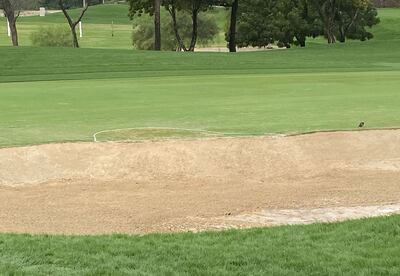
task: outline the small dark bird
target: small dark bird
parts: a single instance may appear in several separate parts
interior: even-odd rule
[[[365,126],[365,122],[360,122],[359,126],[357,127],[362,128]]]

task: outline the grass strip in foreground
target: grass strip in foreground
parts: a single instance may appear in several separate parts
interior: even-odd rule
[[[156,234],[141,236],[115,235],[105,236],[56,236],[42,235],[38,236],[9,234],[0,234],[0,275],[16,274],[39,275],[47,274],[58,275],[147,275],[151,274],[164,275],[294,275],[400,275],[400,216],[395,216],[343,222],[331,224],[317,224],[305,226],[289,226],[263,229],[235,230],[223,232],[186,233],[174,234]]]

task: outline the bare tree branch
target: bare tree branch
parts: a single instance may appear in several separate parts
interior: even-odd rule
[[[90,0],[86,1],[84,8],[82,9],[80,14],[77,20],[75,21],[74,22],[68,13],[63,0],[58,0],[59,5],[63,13],[67,20],[70,27],[73,39],[73,47],[75,48],[79,48],[79,44],[76,32],[76,27],[82,19],[88,9]]]
[[[84,15],[88,9],[89,6],[87,2],[84,8],[81,12],[81,13],[78,18],[76,22],[74,23],[77,24],[78,24],[82,19]]]

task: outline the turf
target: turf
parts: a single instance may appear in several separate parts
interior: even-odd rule
[[[135,236],[118,235],[106,236],[53,236],[41,235],[37,236],[8,234],[0,236],[0,274],[5,275],[400,275],[400,216],[387,217],[330,224],[320,224],[305,226],[290,226],[274,228],[192,234],[191,233]]]
[[[99,132],[93,135],[93,139],[98,142],[113,141],[132,141],[153,140],[160,141],[158,140],[179,139],[195,139],[215,137],[221,137],[224,135],[216,132],[209,132],[194,130],[184,129],[162,128],[134,128],[132,129],[125,129],[107,130]]]
[[[35,144],[62,141],[91,140],[94,132],[107,129],[139,127],[172,127],[198,129],[247,135],[252,134],[299,132],[333,129],[355,129],[360,121],[365,121],[370,128],[400,126],[400,95],[397,90],[400,85],[400,71],[388,72],[283,74],[267,75],[252,75],[248,74],[237,76],[218,75],[214,76],[156,77],[129,79],[70,81],[54,81],[7,83],[0,84],[0,107],[2,114],[0,121],[0,146]]]
[[[91,140],[93,133],[105,129],[141,127],[169,127],[252,134],[298,132],[333,129],[355,129],[361,120],[366,122],[367,128],[400,127],[400,27],[400,10],[386,9],[380,11],[382,24],[374,29],[376,39],[368,42],[353,42],[329,46],[313,40],[307,48],[268,52],[235,54],[191,54],[140,52],[128,50],[81,49],[44,49],[25,47],[18,48],[0,47],[0,147],[64,141]],[[132,236],[117,235],[88,237],[70,236],[40,236],[0,234],[0,274],[11,275],[125,275],[129,274],[238,275],[292,274],[309,275],[400,275],[400,216],[389,217],[340,223],[211,233]],[[85,46],[125,48],[130,26],[122,20],[115,23],[126,29],[126,35],[117,42],[112,42],[104,35],[110,16],[103,19],[87,17],[88,22],[100,30]],[[28,29],[36,26],[35,18],[20,24]],[[45,17],[49,24],[60,20],[55,17]],[[5,37],[0,35],[0,43],[4,43]]]
[[[92,140],[93,133],[106,129],[148,127],[184,128],[243,134],[287,133],[339,129],[355,129],[360,121],[366,121],[366,128],[400,127],[400,95],[398,91],[400,84],[400,9],[382,9],[380,13],[382,23],[374,29],[376,40],[333,45],[311,43],[304,49],[296,48],[278,51],[230,54],[226,53],[183,53],[165,52],[161,53],[126,50],[33,48],[27,47],[14,48],[0,47],[0,59],[4,65],[0,68],[0,108],[2,112],[0,119],[0,146],[35,144],[62,141]],[[93,24],[105,23],[96,18]]]
[[[106,129],[146,127],[188,128],[248,135],[252,134],[305,132],[318,130],[355,129],[360,121],[366,121],[366,128],[400,127],[400,96],[398,92],[400,85],[400,31],[395,32],[397,18],[400,22],[400,10],[382,10],[382,23],[376,33],[376,40],[333,45],[314,43],[303,49],[298,48],[266,52],[229,54],[225,53],[183,53],[165,52],[161,53],[126,50],[40,48],[22,47],[18,48],[0,47],[0,59],[3,65],[0,69],[0,146],[26,145],[62,141],[92,140],[93,133]]]

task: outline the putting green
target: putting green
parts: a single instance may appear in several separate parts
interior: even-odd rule
[[[153,77],[133,79],[87,80],[8,83],[0,83],[0,108],[2,112],[0,119],[0,146],[6,146],[44,143],[62,141],[92,141],[92,135],[100,130],[151,127],[194,129],[248,135],[260,135],[268,133],[291,133],[335,129],[356,129],[360,121],[365,121],[367,128],[395,127],[400,125],[400,95],[397,90],[400,85],[400,71],[384,72],[332,73],[282,74],[191,76],[183,77]]]
[[[400,127],[400,76],[399,9],[385,9],[379,11],[382,23],[373,29],[377,39],[366,42],[348,42],[344,44],[330,45],[311,43],[304,49],[297,48],[281,51],[230,54],[220,53],[159,53],[124,50],[37,48],[22,47],[16,48],[0,47],[0,59],[3,63],[0,73],[0,147],[66,141],[92,141],[94,133],[102,130],[161,127],[166,128],[192,129],[248,135],[258,135],[276,133],[295,133],[322,130],[356,129],[362,120],[367,128]],[[100,26],[127,7],[118,7],[115,14],[105,6],[91,9],[92,15],[88,14],[87,23]],[[27,24],[62,22],[61,14],[44,18],[25,18]],[[131,139],[132,133],[126,133],[113,139]],[[119,26],[125,26],[126,21],[120,19]],[[150,138],[160,135],[151,133]]]

